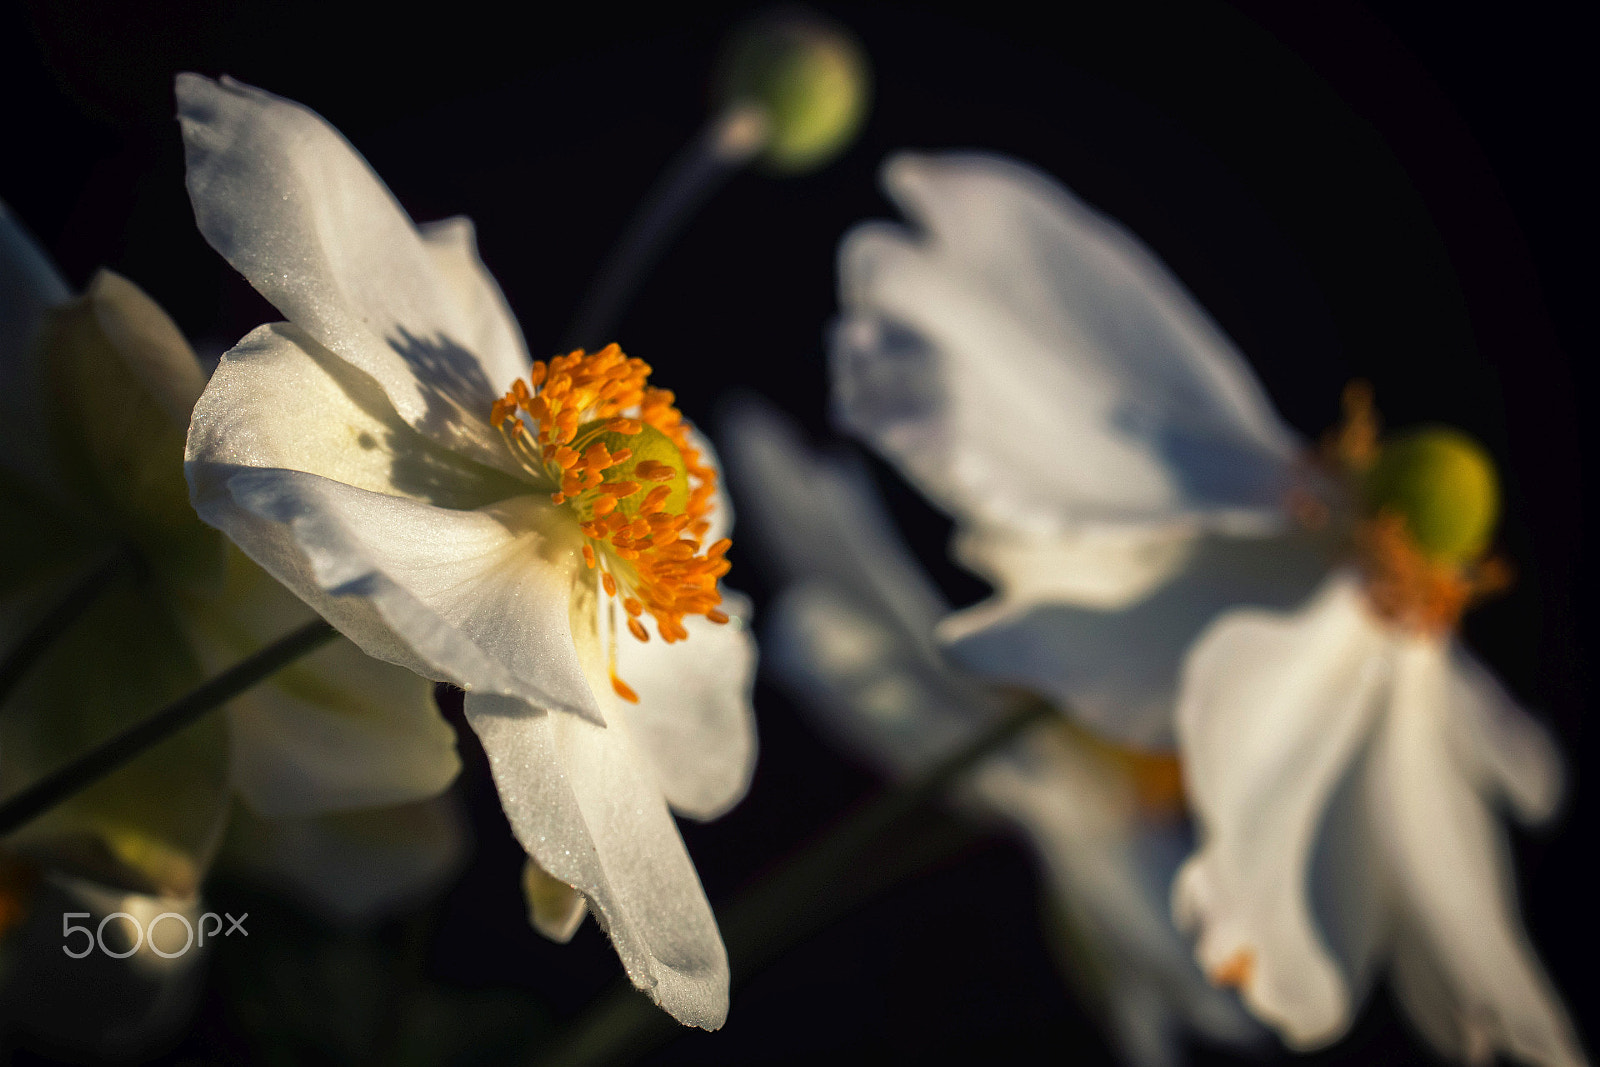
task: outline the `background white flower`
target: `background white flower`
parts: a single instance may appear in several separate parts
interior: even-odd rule
[[[1390,960],[1401,1001],[1436,1048],[1475,1060],[1499,1050],[1544,1063],[1576,1062],[1582,1054],[1517,921],[1502,836],[1490,806],[1506,795],[1525,819],[1548,816],[1559,789],[1553,746],[1470,657],[1447,641],[1462,603],[1420,605],[1413,619],[1397,619],[1370,566],[1362,582],[1335,566],[1335,554],[1381,531],[1361,492],[1303,461],[1243,360],[1165,268],[1127,233],[1033,170],[990,157],[898,157],[884,171],[887,189],[925,231],[858,227],[841,250],[841,298],[847,310],[833,349],[840,413],[963,522],[957,554],[1000,586],[1000,597],[943,627],[953,657],[976,671],[1046,687],[1095,723],[1149,743],[1167,739],[1181,666],[1180,747],[1203,847],[1181,876],[1174,899],[1181,919],[1200,930],[1199,956],[1216,982],[1242,987],[1248,1005],[1298,1047],[1338,1038],[1382,962]],[[1320,588],[1308,606],[1291,618],[1239,606],[1295,607]],[[1295,530],[1302,517],[1316,518],[1320,537]]]
[[[196,410],[189,441],[189,475],[196,508],[370,654],[467,690],[466,713],[487,752],[512,829],[542,871],[581,893],[609,934],[633,981],[684,1022],[714,1029],[726,1015],[728,966],[713,917],[668,809],[707,819],[730,807],[746,789],[755,750],[749,696],[755,651],[736,608],[729,626],[688,617],[689,648],[611,638],[602,623],[607,602],[582,554],[588,540],[571,506],[560,503],[490,421],[497,402],[532,366],[514,318],[476,254],[471,225],[461,218],[417,229],[352,147],[320,117],[298,105],[240,84],[182,75],[177,86],[191,197],[206,239],[291,321],[260,327],[226,355]],[[721,506],[700,536],[714,543],[728,519]],[[624,678],[640,700],[626,702],[607,676]]]
[[[883,187],[917,228],[870,222],[851,230],[839,253],[841,319],[832,336],[833,399],[842,422],[898,466],[915,485],[958,520],[955,557],[998,587],[995,600],[951,617],[940,629],[952,657],[967,669],[1050,693],[1103,733],[1146,745],[1170,745],[1172,696],[1183,651],[1218,610],[1242,602],[1286,607],[1308,593],[1321,573],[1321,552],[1288,521],[1282,499],[1296,483],[1300,441],[1278,419],[1240,354],[1164,266],[1123,229],[1026,165],[985,154],[953,153],[937,156],[897,155],[882,168]]]
[[[830,732],[896,777],[913,776],[977,737],[1005,711],[1004,699],[951,669],[933,642],[933,628],[948,609],[901,545],[860,470],[814,456],[774,414],[748,403],[729,422],[728,452],[746,516],[786,584],[773,608],[766,635],[768,662]],[[1238,1045],[1262,1036],[1231,995],[1209,986],[1171,922],[1167,906],[1171,877],[1188,846],[1188,833],[1178,812],[1145,809],[1131,767],[1078,731],[1039,727],[975,769],[959,796],[970,812],[1006,819],[1032,844],[1078,951],[1072,963],[1102,1010],[1117,1047],[1129,1062],[1150,1065],[1178,1061],[1185,1029]]]

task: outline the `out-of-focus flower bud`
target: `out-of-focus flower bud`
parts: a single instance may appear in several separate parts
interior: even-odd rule
[[[753,108],[765,118],[766,126],[762,159],[770,169],[783,173],[798,173],[820,166],[843,149],[857,133],[867,113],[870,91],[870,73],[865,54],[847,30],[812,13],[784,10],[760,17],[736,33],[726,51],[719,80],[719,96],[728,109]]]
[[[1429,427],[1408,433],[1384,444],[1366,479],[1364,489],[1368,505],[1374,512],[1392,510],[1403,516],[1412,539],[1425,554],[1442,562],[1457,564],[1474,561],[1486,550],[1499,515],[1499,491],[1493,462],[1480,444],[1462,432],[1444,427]]]

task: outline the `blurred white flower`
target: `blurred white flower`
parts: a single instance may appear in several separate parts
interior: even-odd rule
[[[813,455],[777,417],[751,404],[729,423],[728,455],[747,519],[786,582],[767,625],[767,660],[832,733],[896,777],[913,776],[973,740],[1005,712],[1004,698],[952,670],[933,643],[934,625],[949,611],[902,547],[860,471]],[[1076,976],[1101,1007],[1116,1046],[1130,1063],[1155,1066],[1179,1060],[1185,1029],[1222,1042],[1244,1043],[1262,1035],[1231,995],[1208,984],[1168,916],[1171,876],[1189,846],[1175,761],[1115,748],[1063,723],[1034,730],[976,768],[959,796],[969,810],[1002,818],[1016,827],[1033,846],[1071,935]]]
[[[973,669],[1042,687],[1121,735],[1156,743],[1168,736],[1180,668],[1184,686],[1177,719],[1185,781],[1203,842],[1174,890],[1178,917],[1199,930],[1199,957],[1216,982],[1240,987],[1249,1006],[1300,1048],[1337,1039],[1384,960],[1409,1014],[1444,1053],[1481,1060],[1499,1049],[1540,1063],[1581,1063],[1581,1052],[1517,919],[1502,833],[1491,808],[1503,795],[1525,819],[1549,815],[1560,789],[1551,742],[1451,637],[1456,617],[1490,575],[1480,563],[1495,511],[1492,466],[1446,431],[1426,431],[1378,449],[1369,413],[1354,394],[1338,445],[1342,472],[1305,459],[1237,352],[1164,267],[1132,237],[1038,172],[989,156],[894,159],[884,182],[923,233],[881,224],[852,232],[841,253],[843,319],[833,348],[840,414],[962,522],[957,554],[1000,586],[1001,597],[947,626],[953,656]],[[1293,617],[1258,609],[1302,604]]]
[[[137,549],[143,569],[114,579],[31,667],[0,712],[0,794],[9,794],[117,732],[132,726],[205,679],[316,615],[195,517],[182,474],[184,434],[205,373],[177,328],[153,301],[129,281],[102,270],[77,299],[8,213],[0,209],[0,376],[6,408],[0,431],[0,535],[0,648],[8,648],[65,584],[127,542]],[[453,733],[435,711],[427,683],[341,643],[323,649],[228,704],[224,713],[191,726],[7,837],[6,847],[46,866],[127,890],[188,898],[195,894],[223,832],[233,791],[248,810],[264,817],[307,817],[429,798],[445,788],[458,770]]]
[[[755,749],[749,695],[755,650],[735,606],[718,607],[728,511],[715,497],[715,460],[672,406],[672,394],[645,386],[649,368],[612,348],[531,364],[515,320],[476,253],[471,224],[459,218],[418,229],[347,141],[309,109],[237,83],[180,75],[177,86],[192,202],[204,237],[291,321],[259,327],[226,355],[194,411],[187,465],[195,508],[371,655],[466,689],[466,715],[485,747],[512,828],[539,868],[567,890],[567,917],[579,892],[608,932],[632,980],[681,1021],[714,1029],[726,1017],[727,955],[670,811],[710,819],[745,792]],[[617,638],[619,617],[636,639]]]

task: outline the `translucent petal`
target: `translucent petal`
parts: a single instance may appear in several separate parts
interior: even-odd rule
[[[1164,267],[1121,227],[1090,210],[1041,173],[995,157],[955,153],[942,156],[898,155],[884,169],[884,185],[920,232],[875,223],[856,228],[840,249],[840,296],[846,313],[831,346],[836,402],[844,421],[902,467],[919,487],[961,519],[1046,534],[1083,521],[1130,522],[1202,520],[1228,527],[1273,528],[1296,440],[1280,423],[1240,355]]]
[[[714,1030],[726,1017],[729,983],[728,961],[710,907],[651,769],[624,716],[603,727],[571,715],[553,714],[515,699],[469,692],[466,703],[467,718],[482,741],[512,829],[539,869],[582,892],[609,936],[633,983],[682,1023]]]
[[[310,654],[228,704],[234,786],[247,806],[262,816],[284,817],[391,805],[433,797],[445,789],[459,771],[454,732],[434,706],[431,683],[409,671],[368,657],[348,641],[338,640]],[[228,583],[221,598],[187,604],[183,620],[209,673],[216,673],[317,617],[301,600],[230,546]]]
[[[1172,716],[1181,663],[1199,634],[1225,610],[1247,605],[1286,609],[1303,601],[1327,572],[1321,548],[1301,538],[1242,538],[1205,535],[1174,544],[1161,534],[1132,529],[1122,532],[1121,552],[1110,529],[1098,531],[1090,539],[1063,537],[1048,558],[1058,572],[1048,580],[1060,591],[1073,581],[1074,571],[1096,568],[1110,560],[1123,588],[1155,579],[1153,591],[1130,603],[1100,609],[1090,597],[1088,606],[1005,596],[952,616],[941,625],[939,635],[953,661],[977,675],[1041,691],[1069,707],[1076,716],[1102,734],[1141,747],[1169,747],[1172,743]]]
[[[1373,741],[1370,816],[1392,876],[1400,936],[1396,971],[1404,1003],[1417,1014],[1425,1032],[1446,1050],[1484,1059],[1497,1050],[1525,1062],[1546,1065],[1580,1064],[1585,1061],[1561,1004],[1538,962],[1517,915],[1506,844],[1502,832],[1473,781],[1452,758],[1450,720],[1460,709],[1456,699],[1467,689],[1441,645],[1412,640],[1399,659],[1392,709]]]
[[[308,817],[264,818],[240,810],[229,827],[227,859],[284,888],[333,921],[344,924],[376,922],[416,905],[441,887],[457,872],[467,856],[467,824],[456,798],[448,796],[415,803]]]
[[[346,140],[321,117],[298,104],[225,78],[220,82],[182,73],[176,83],[190,194],[200,229],[208,241],[292,322],[375,381],[407,424],[449,448],[490,465],[513,469],[497,433],[486,422],[491,405],[529,364],[520,335],[484,272],[464,268],[463,256],[472,252],[459,225],[423,238],[393,196]]]
[[[1449,742],[1458,764],[1479,793],[1486,796],[1503,795],[1510,801],[1513,811],[1524,821],[1539,822],[1552,817],[1560,801],[1564,777],[1558,751],[1545,729],[1518,706],[1495,678],[1465,650],[1456,647],[1451,658],[1449,706],[1452,710],[1446,721]]]
[[[1198,931],[1197,958],[1215,981],[1240,986],[1248,1006],[1296,1048],[1313,1047],[1338,1037],[1348,1023],[1353,1005],[1346,977],[1340,973],[1312,913],[1308,877],[1324,811],[1387,697],[1394,647],[1391,637],[1368,617],[1356,580],[1336,574],[1304,609],[1291,615],[1251,611],[1228,612],[1202,634],[1184,666],[1177,716],[1187,791],[1201,835],[1200,850],[1184,865],[1174,890],[1174,909],[1180,926]]]

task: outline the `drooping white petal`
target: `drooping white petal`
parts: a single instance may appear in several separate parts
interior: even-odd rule
[[[1183,866],[1174,889],[1174,910],[1180,926],[1198,931],[1197,957],[1212,978],[1240,986],[1250,1008],[1295,1047],[1312,1047],[1336,1038],[1348,1023],[1352,1005],[1346,978],[1338,970],[1312,915],[1308,875],[1320,826],[1332,794],[1367,735],[1389,685],[1393,645],[1388,633],[1368,616],[1355,578],[1341,574],[1333,576],[1305,609],[1292,615],[1247,611],[1228,612],[1201,635],[1184,666],[1176,713],[1187,791],[1201,834],[1201,849]]]
[[[580,534],[567,512],[540,497],[522,496],[474,510],[454,510],[366,490],[320,476],[277,468],[230,467],[196,462],[193,443],[188,471],[200,517],[223,530],[251,557],[372,656],[468,689],[510,694],[599,720],[600,712],[577,660],[567,609],[575,576],[582,567]]]
[[[1482,795],[1478,767],[1461,768],[1451,741],[1451,718],[1460,712],[1459,698],[1482,693],[1483,676],[1460,678],[1443,645],[1412,639],[1400,654],[1392,706],[1373,742],[1368,812],[1391,878],[1399,929],[1396,972],[1405,1004],[1417,1013],[1423,1030],[1446,1051],[1484,1058],[1502,1051],[1521,1061],[1551,1067],[1585,1062],[1560,1002],[1539,965],[1518,918],[1505,839]]]
[[[897,156],[884,169],[884,186],[921,232],[876,223],[856,228],[840,249],[840,296],[846,315],[832,341],[836,401],[845,422],[901,466],[923,491],[962,518],[1044,534],[1084,521],[1155,522],[1202,519],[1230,527],[1276,528],[1280,493],[1296,446],[1236,350],[1165,268],[1127,232],[1036,171],[992,156],[951,154],[942,156]]]
[[[702,820],[716,818],[744,797],[754,770],[757,746],[752,696],[756,663],[756,645],[749,628],[750,606],[742,595],[725,590],[722,608],[730,622],[719,626],[698,615],[684,618],[688,641],[668,645],[655,634],[644,644],[621,632],[617,647],[618,675],[640,696],[637,705],[617,700],[604,708],[607,722],[624,715],[640,751],[648,758],[670,806],[678,813]]]
[[[1525,822],[1542,822],[1554,814],[1562,795],[1563,775],[1559,752],[1546,731],[1511,698],[1500,684],[1469,652],[1455,647],[1451,657],[1449,706],[1452,710],[1446,721],[1452,753],[1468,780],[1481,795],[1503,794],[1510,802],[1513,810]]]
[[[726,1017],[729,983],[728,963],[715,920],[651,768],[624,716],[612,717],[604,728],[575,716],[551,713],[514,699],[470,692],[465,703],[468,719],[484,745],[501,799],[517,838],[543,871],[581,891],[611,940],[633,983],[681,1022],[714,1030]]]
[[[491,405],[529,364],[519,333],[481,271],[474,286],[462,258],[471,251],[460,228],[423,237],[388,190],[344,138],[322,118],[303,106],[229,79],[217,81],[182,73],[176,83],[190,195],[204,237],[290,320],[376,382],[406,423],[451,449],[488,464],[513,469],[499,438],[486,421]]]
[[[1071,708],[1074,715],[1104,735],[1146,748],[1172,745],[1172,713],[1181,663],[1198,635],[1225,610],[1245,605],[1284,609],[1301,602],[1326,572],[1323,555],[1314,544],[1296,537],[1244,538],[1205,535],[1174,545],[1147,531],[1127,530],[1119,553],[1115,533],[1103,529],[1087,539],[1064,538],[1048,559],[1061,573],[1045,580],[1062,590],[1078,569],[1091,569],[1110,556],[1125,574],[1171,575],[1141,599],[1109,608],[1004,596],[953,616],[941,624],[939,635],[953,661],[975,674],[1044,692]]]
[[[465,816],[455,798],[449,795],[415,803],[310,817],[264,818],[238,811],[229,832],[228,859],[255,872],[259,877],[280,884],[321,913],[339,923],[366,923],[380,920],[416,904],[441,887],[459,869],[467,854]]]

